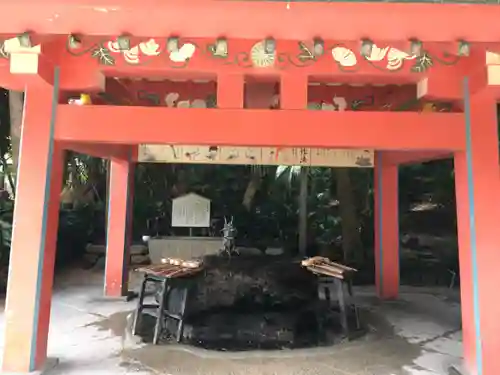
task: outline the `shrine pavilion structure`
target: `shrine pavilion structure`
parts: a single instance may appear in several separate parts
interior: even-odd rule
[[[303,154],[297,164],[336,166],[335,161],[313,162],[321,150],[361,150],[368,156],[357,163],[375,169],[376,285],[381,299],[397,298],[399,285],[398,166],[452,156],[454,160],[458,224],[464,359],[470,375],[500,375],[500,309],[495,290],[500,281],[499,194],[500,190],[497,118],[497,101],[500,91],[500,25],[500,6],[496,1],[470,2],[342,2],[171,0],[20,0],[0,2],[1,23],[0,86],[26,92],[5,317],[5,340],[2,365],[4,373],[27,373],[45,368],[59,211],[65,149],[111,160],[105,295],[117,298],[127,291],[127,252],[134,163],[144,161],[172,162],[177,146],[190,146],[182,157],[191,158],[227,146],[239,152],[239,164],[263,163],[265,150],[274,149],[275,160],[282,149]],[[174,153],[151,159],[147,151],[155,147],[171,148]]]

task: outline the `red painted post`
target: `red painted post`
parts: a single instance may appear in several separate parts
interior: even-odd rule
[[[481,375],[500,374],[500,362],[497,357],[500,352],[500,342],[498,334],[500,330],[500,305],[497,300],[498,288],[500,281],[500,262],[498,228],[500,221],[500,203],[498,193],[500,189],[500,181],[498,177],[499,161],[496,99],[486,90],[471,96],[469,92],[470,83],[466,77],[464,81],[464,95],[466,150],[454,155],[460,272],[463,342],[465,363],[471,375]]]
[[[106,257],[104,294],[108,297],[118,297],[125,296],[128,292],[129,242],[130,236],[128,232],[130,225],[130,207],[133,203],[132,191],[133,175],[133,164],[127,160],[123,159],[111,159],[110,167],[108,207]]]
[[[227,109],[244,108],[244,90],[245,92],[244,76],[241,74],[220,74],[217,79],[217,107]]]
[[[280,87],[280,105],[281,109],[290,109],[303,110],[307,109],[308,97],[308,75],[302,75],[295,73],[297,74],[284,74],[281,76]]]
[[[381,153],[377,153],[375,162],[374,177],[375,237],[375,281],[379,297],[383,299],[388,299],[397,298],[399,290],[399,243],[398,192],[398,165],[388,163]]]
[[[2,369],[5,372],[29,372],[44,368],[47,356],[47,345],[58,222],[58,218],[63,166],[63,154],[61,148],[53,141],[53,135],[57,105],[59,73],[56,69],[54,87],[42,84],[27,87],[26,92],[17,184],[12,243],[5,315],[5,338]]]

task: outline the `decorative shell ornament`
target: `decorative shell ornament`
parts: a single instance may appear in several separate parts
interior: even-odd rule
[[[164,101],[167,106],[168,107],[172,108],[176,106],[177,102],[180,97],[179,93],[173,92],[166,94]]]
[[[251,52],[251,59],[253,66],[260,68],[272,67],[275,63],[276,57],[276,53],[267,53],[265,49],[265,45],[262,41],[257,43],[252,47]]]
[[[207,108],[207,105],[205,100],[199,99],[194,99],[191,104],[191,108]]]
[[[382,61],[385,57],[389,49],[389,47],[381,48],[373,44],[370,56],[367,56],[366,59],[370,61]]]
[[[146,55],[147,56],[158,56],[160,53],[160,47],[158,43],[153,39],[151,39],[146,42],[143,42],[139,44],[139,48],[142,54]]]
[[[139,52],[139,46],[132,47],[131,49],[127,50],[121,50],[117,41],[108,41],[106,45],[106,48],[112,53],[116,53],[123,54],[123,56],[125,60],[128,64],[132,64],[135,65],[140,63]]]
[[[140,63],[139,52],[139,48],[140,47],[136,46],[127,51],[124,51],[123,54],[125,61],[130,64],[138,64]]]
[[[194,54],[196,50],[196,49],[195,45],[190,43],[186,43],[179,48],[179,50],[171,52],[169,56],[169,57],[172,62],[176,62],[179,63],[188,61]]]
[[[122,51],[120,49],[117,41],[108,41],[106,45],[110,52],[115,53],[121,53]]]
[[[398,49],[394,48],[391,47],[388,52],[387,57],[388,62],[387,65],[387,69],[390,70],[397,70],[401,68],[402,67],[405,60],[412,60],[416,58],[417,56],[407,53]]]
[[[353,51],[348,48],[339,46],[332,49],[332,55],[334,60],[339,64],[344,67],[352,67],[356,65],[357,64],[357,60],[356,56]]]
[[[333,104],[338,108],[335,108],[339,111],[345,111],[347,107],[348,106],[347,101],[344,97],[339,97],[335,96],[332,100]]]
[[[190,108],[190,101],[188,100],[182,100],[184,101],[179,101],[177,104],[177,108]]]

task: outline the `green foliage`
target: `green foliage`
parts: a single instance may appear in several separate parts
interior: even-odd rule
[[[56,260],[56,265],[66,264],[81,257],[87,244],[92,237],[95,228],[94,223],[94,218],[97,211],[91,205],[69,210],[64,209],[60,210],[58,237]],[[0,268],[8,265],[12,233],[13,204],[10,200],[6,205],[11,207],[0,210]]]
[[[9,200],[5,201],[3,199],[0,203],[0,268],[8,265],[11,244],[12,232],[13,203],[13,202]]]

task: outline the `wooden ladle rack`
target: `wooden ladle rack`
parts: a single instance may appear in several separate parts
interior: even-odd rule
[[[329,259],[324,257],[316,256],[302,261],[302,266],[307,268],[307,269],[315,274],[320,275],[333,277],[339,279],[344,280],[351,277],[357,270],[353,268],[334,262]]]

